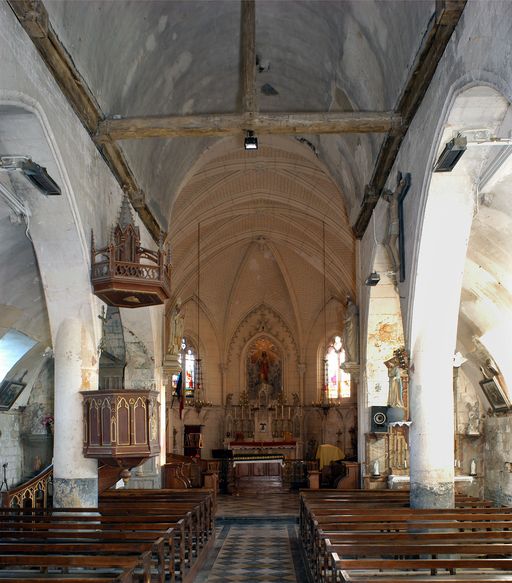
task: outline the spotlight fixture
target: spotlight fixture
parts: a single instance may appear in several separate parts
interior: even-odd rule
[[[244,140],[244,149],[247,150],[257,150],[258,148],[258,140],[256,136],[254,136],[254,132],[250,130],[246,131],[246,136]]]
[[[0,170],[9,172],[14,171],[18,171],[29,180],[30,183],[46,196],[53,195],[61,195],[61,191],[59,186],[50,176],[45,168],[32,161],[28,156],[0,156]]]
[[[376,272],[372,272],[365,281],[365,285],[370,286],[376,286],[380,281],[380,275]]]
[[[437,162],[434,167],[434,172],[451,172],[467,148],[467,137],[460,135],[454,138],[447,143]]]

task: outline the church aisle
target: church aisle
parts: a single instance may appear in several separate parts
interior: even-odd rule
[[[298,494],[284,491],[282,487],[273,489],[254,478],[240,490],[238,496],[219,496],[216,516],[217,524],[215,545],[196,579],[196,583],[218,583],[222,582],[243,583],[268,583],[273,582],[308,583],[305,566],[302,559],[298,534]]]
[[[298,545],[297,526],[294,520],[288,519],[270,521],[240,520],[234,519],[218,527],[216,543],[200,573],[196,579],[196,583],[219,583],[223,582],[244,583],[266,583],[274,582],[307,583]]]

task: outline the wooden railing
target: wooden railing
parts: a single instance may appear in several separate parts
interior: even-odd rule
[[[53,466],[50,465],[37,475],[26,482],[10,490],[0,493],[0,506],[15,508],[22,508],[45,509],[51,507],[52,503],[53,470]]]
[[[169,273],[165,266],[119,261],[113,259],[109,261],[103,261],[93,264],[92,269],[92,279],[97,280],[102,278],[121,277],[134,278],[138,280],[151,281],[159,281],[170,286],[170,278]]]

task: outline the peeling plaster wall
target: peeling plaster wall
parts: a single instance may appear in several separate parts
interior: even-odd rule
[[[22,468],[23,454],[20,439],[20,415],[18,411],[0,413],[0,464],[8,463],[6,470],[8,486],[10,488],[18,484],[22,473]],[[3,468],[1,468],[1,476],[0,481],[3,480]]]
[[[50,428],[46,428],[43,424],[43,419],[49,415],[54,415],[54,371],[53,360],[47,360],[32,388],[28,402],[21,415],[21,435],[23,446],[23,477],[28,477],[37,472],[39,466],[45,467],[51,463],[53,455],[53,439],[50,432]]]
[[[510,416],[496,417],[486,417],[484,425],[485,437],[484,461],[485,465],[485,497],[492,500],[497,504],[503,504],[508,506],[512,506],[512,474],[509,469],[509,465],[512,460],[512,425]]]

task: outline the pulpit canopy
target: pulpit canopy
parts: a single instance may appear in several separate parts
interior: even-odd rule
[[[161,304],[170,297],[170,265],[166,257],[166,253],[160,248],[156,251],[144,248],[141,244],[139,228],[135,226],[128,199],[124,196],[118,223],[113,230],[110,242],[106,247],[96,250],[93,236],[91,247],[91,278],[94,294],[107,304],[111,306],[130,308],[142,307]]]

